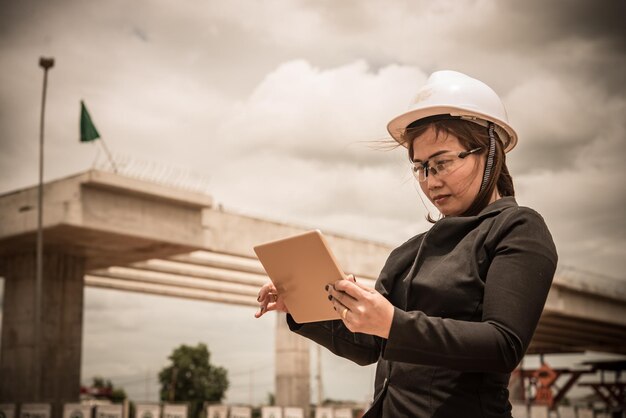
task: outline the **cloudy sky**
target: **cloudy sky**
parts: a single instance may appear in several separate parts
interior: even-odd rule
[[[520,204],[536,208],[545,218],[557,243],[561,266],[625,280],[626,128],[626,34],[623,27],[624,1],[538,1],[453,0],[435,1],[277,1],[130,1],[3,1],[0,20],[0,193],[36,183],[42,71],[37,64],[39,56],[54,56],[56,63],[49,76],[46,133],[46,180],[76,173],[105,162],[96,145],[78,143],[79,100],[84,99],[100,133],[124,170],[167,180],[184,177],[187,185],[204,189],[227,209],[278,220],[303,224],[396,245],[429,226],[424,220],[426,209],[420,200],[403,152],[372,149],[376,141],[387,139],[386,121],[405,109],[418,87],[433,70],[456,69],[487,82],[501,95],[521,142],[508,158]],[[233,386],[227,397],[232,402],[261,401],[273,387],[273,317],[253,322],[250,309],[86,289],[83,371],[85,381],[95,374],[116,377],[136,399],[156,398],[154,375],[176,344],[207,342],[216,362],[230,368]],[[371,390],[371,368],[361,369],[323,354],[327,396],[364,400]],[[214,324],[220,321],[243,331],[231,334]]]

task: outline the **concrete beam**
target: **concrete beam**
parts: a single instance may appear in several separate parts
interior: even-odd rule
[[[43,221],[45,246],[49,249],[60,248],[63,252],[83,257],[87,260],[88,269],[124,264],[156,257],[163,257],[190,252],[204,247],[204,233],[202,223],[202,211],[212,206],[211,196],[186,191],[99,171],[90,171],[85,173],[44,184],[44,212]],[[29,251],[35,247],[37,187],[0,195],[0,255]]]
[[[192,265],[206,266],[226,269],[265,275],[265,271],[258,259],[250,257],[235,256],[231,255],[205,251],[195,251],[191,253],[168,257],[171,260]]]
[[[230,283],[238,283],[253,286],[258,288],[264,284],[269,280],[266,274],[262,273],[253,273],[208,266],[202,266],[194,264],[187,264],[176,261],[152,259],[145,262],[133,263],[131,268],[144,270],[148,272],[163,273],[167,273],[179,276],[215,280]]]
[[[83,196],[83,189],[88,189],[87,194],[94,190],[113,192],[113,202],[104,202],[109,207],[117,202],[119,207],[125,204],[116,200],[121,196],[133,196],[151,203],[166,202],[172,206],[192,208],[197,210],[212,207],[212,198],[206,195],[182,190],[96,170],[83,173],[45,183],[43,191],[44,217],[44,228],[63,224],[88,227],[90,215],[96,223],[100,210],[96,209],[96,213],[84,215],[85,203],[83,199],[90,200],[90,196]],[[0,213],[3,221],[0,225],[0,241],[15,236],[31,233],[36,230],[37,220],[36,206],[38,189],[34,186],[0,195]],[[104,220],[108,223],[111,221],[128,219],[128,213],[121,219],[112,219],[106,215]],[[141,215],[151,215],[150,211]],[[114,229],[116,225],[106,225]],[[111,197],[111,193],[102,198]],[[130,209],[139,209],[131,205]]]
[[[123,265],[152,258],[164,258],[204,250],[254,259],[253,245],[303,232],[306,228],[226,212],[213,208],[211,197],[105,172],[94,170],[44,184],[44,232],[46,245],[51,248],[58,247],[70,253],[82,256],[87,260],[87,269],[94,269],[115,265]],[[37,187],[0,195],[0,254],[30,250],[35,244]],[[327,233],[327,239],[346,273],[354,273],[359,277],[375,279],[392,247],[383,244]]]
[[[177,275],[175,274],[136,269],[124,267],[111,267],[105,270],[99,270],[91,272],[89,276],[100,277],[106,277],[121,280],[172,286],[188,289],[209,290],[225,294],[246,295],[256,298],[260,285],[249,282],[244,284],[239,281],[229,281],[221,279],[211,279]]]
[[[558,315],[588,321],[593,321],[626,327],[626,298],[620,298],[618,291],[608,296],[605,292],[593,291],[590,289],[584,290],[564,284],[564,278],[557,278],[549,293],[544,310],[546,314]]]
[[[227,294],[217,291],[197,289],[171,285],[158,284],[136,281],[135,282],[123,279],[85,275],[85,285],[90,287],[111,289],[123,291],[174,297],[193,300],[197,300],[237,305],[242,306],[258,307],[258,303],[256,300],[256,294],[253,296],[249,296],[234,294]]]
[[[91,276],[97,276],[101,278],[116,279],[106,282],[100,281],[96,282],[89,278],[85,283],[89,285],[181,297],[189,296],[191,291],[198,290],[198,295],[192,297],[197,299],[256,306],[256,295],[259,287],[268,280],[265,275],[259,273],[260,268],[255,260],[229,255],[211,253],[202,251],[202,262],[198,262],[198,253],[194,256],[177,256],[169,260],[149,260],[145,262],[135,263],[128,267],[113,267],[92,272]],[[626,353],[626,326],[620,325],[619,320],[610,322],[591,314],[583,317],[563,308],[572,306],[569,292],[580,293],[556,281],[550,295],[558,294],[561,299],[561,310],[548,305],[541,318],[537,330],[529,348],[529,353],[576,352],[594,349],[598,351],[620,353]],[[626,305],[616,304],[613,314],[620,318],[626,315]],[[373,287],[374,281],[366,279],[358,279],[365,284]],[[195,262],[189,265],[183,261],[193,257]],[[246,300],[231,296],[247,295]],[[605,296],[596,296],[601,299]]]
[[[204,245],[207,251],[230,254],[234,254],[251,258],[255,257],[253,247],[258,244],[305,232],[310,229],[236,214],[213,209],[204,209],[202,222],[205,233]],[[383,244],[361,239],[355,239],[323,231],[335,256],[346,273],[354,273],[359,277],[375,279],[380,271],[393,247]]]

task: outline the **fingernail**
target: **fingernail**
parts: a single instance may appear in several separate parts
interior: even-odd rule
[[[332,301],[332,297],[333,298],[330,294],[328,297],[328,299]]]
[[[329,287],[328,283],[326,286],[325,284],[325,291],[328,291]]]
[[[260,302],[261,296],[260,298],[260,294],[257,298],[257,302]]]

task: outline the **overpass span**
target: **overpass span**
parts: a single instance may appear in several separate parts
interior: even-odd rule
[[[250,217],[216,208],[210,196],[94,170],[44,184],[44,273],[43,324],[45,337],[38,347],[33,335],[34,315],[36,211],[37,187],[28,188],[0,195],[0,274],[6,279],[0,362],[0,401],[50,400],[57,403],[79,398],[83,287],[89,286],[256,307],[257,288],[268,279],[251,249],[255,244],[302,232],[302,227]],[[559,268],[529,351],[533,353],[575,352],[590,350],[626,354],[626,282],[585,275]],[[289,352],[290,361],[277,364],[277,404],[309,405],[309,373],[300,366],[308,363],[308,344],[286,330],[283,321],[278,321],[276,350]],[[343,268],[371,285],[392,248],[380,243],[326,233],[329,243]],[[41,379],[44,393],[31,393],[33,379]],[[46,369],[34,370],[33,364],[46,364]]]
[[[258,306],[256,299],[258,288],[268,280],[259,262],[254,259],[201,251],[175,256],[165,259],[153,259],[121,267],[117,266],[91,271],[85,276],[85,285],[93,287],[98,287],[248,306]],[[558,269],[540,321],[528,351],[529,354],[578,352],[591,351],[626,354],[626,297],[623,287],[609,279],[590,275],[588,279],[598,281],[590,284],[571,273],[570,269]],[[372,286],[376,281],[371,277],[357,276],[361,283]]]

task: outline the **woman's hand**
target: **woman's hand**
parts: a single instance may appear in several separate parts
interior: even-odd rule
[[[349,275],[348,280],[340,280],[329,286],[327,290],[329,294],[329,298],[333,304],[336,311],[340,314],[345,325],[350,331],[379,336],[383,338],[388,338],[394,314],[394,307],[389,301],[374,289],[357,283],[353,275]]]
[[[260,310],[255,314],[255,318],[259,318],[267,312],[276,310],[282,312],[289,313],[287,308],[281,295],[279,295],[277,289],[271,281],[261,287],[259,291],[257,300],[260,304]]]

